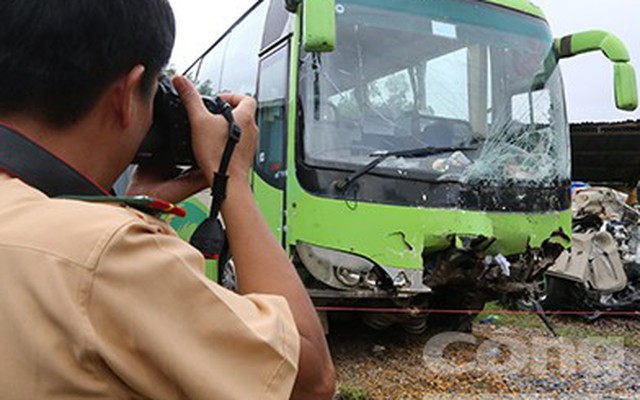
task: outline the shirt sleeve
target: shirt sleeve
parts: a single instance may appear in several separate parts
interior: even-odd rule
[[[167,399],[289,399],[297,373],[300,339],[290,309],[285,299],[279,296],[259,295],[240,296],[208,280],[202,273],[204,260],[198,252],[180,239],[143,222],[135,222],[120,228],[105,247],[95,271],[87,308],[95,350],[115,379],[140,397]]]

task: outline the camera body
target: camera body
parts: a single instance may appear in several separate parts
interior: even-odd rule
[[[181,99],[168,76],[164,75],[159,79],[158,90],[154,99],[153,123],[134,159],[132,164],[141,164],[155,162],[170,163],[174,165],[190,167],[196,165],[191,145],[191,129],[187,112]],[[221,113],[226,102],[217,97],[212,98],[203,96],[202,100],[208,110],[215,114]]]

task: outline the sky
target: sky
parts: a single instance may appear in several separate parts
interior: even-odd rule
[[[640,0],[534,0],[533,2],[544,10],[554,35],[558,37],[577,32],[594,29],[606,30],[618,36],[627,44],[633,63],[638,70],[640,80]],[[600,52],[567,59],[560,61],[564,80],[570,122],[597,121],[620,121],[630,119],[640,119],[640,110],[633,112],[625,112],[616,109],[613,90],[613,68],[611,64]],[[178,71],[182,71],[187,67],[207,48],[238,18],[253,4],[256,0],[169,0],[176,16],[177,30],[176,44],[171,63]]]

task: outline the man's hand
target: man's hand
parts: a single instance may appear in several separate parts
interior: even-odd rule
[[[184,103],[190,121],[193,153],[200,169],[175,178],[175,168],[171,165],[150,165],[136,168],[126,195],[146,195],[172,202],[179,202],[212,185],[214,172],[219,168],[220,160],[228,139],[228,124],[223,116],[211,114],[205,107],[194,85],[186,77],[176,76],[173,82]],[[221,94],[220,97],[229,103],[232,108],[235,121],[242,128],[242,137],[235,149],[228,171],[230,185],[246,185],[249,181],[249,175],[255,155],[258,129],[255,122],[256,101],[249,96],[229,94]]]
[[[214,172],[218,170],[221,157],[228,139],[228,123],[222,116],[211,114],[205,107],[200,96],[195,87],[187,78],[178,75],[173,81],[175,87],[181,97],[186,108],[191,126],[192,146],[196,161],[209,181],[212,182]],[[229,103],[233,109],[233,117],[242,130],[242,137],[235,150],[228,171],[230,178],[230,183],[235,182],[247,184],[256,149],[258,128],[255,123],[256,101],[249,96],[232,94],[220,94],[221,98]]]
[[[193,195],[209,187],[210,183],[201,170],[193,170],[181,175],[176,176],[175,166],[171,165],[160,165],[155,164],[136,167],[131,177],[131,181],[126,192],[126,196],[145,195],[164,200],[169,202],[176,203],[180,202]]]

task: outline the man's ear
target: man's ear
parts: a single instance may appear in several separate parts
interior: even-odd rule
[[[138,101],[141,95],[141,91],[142,81],[144,77],[145,69],[144,65],[137,65],[118,80],[113,88],[113,99],[120,124],[122,128],[128,128],[138,113]]]

